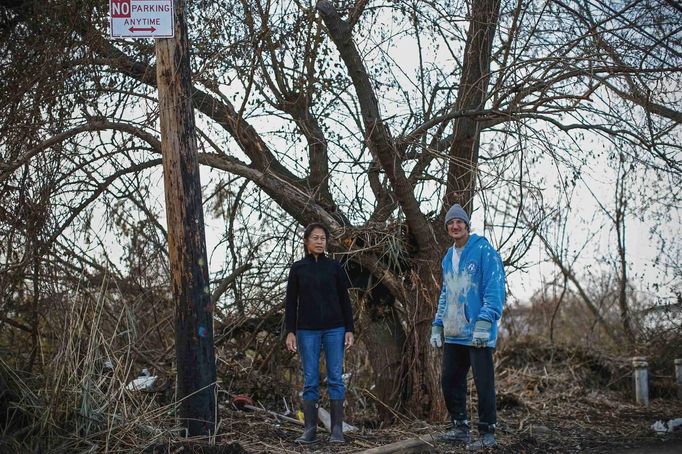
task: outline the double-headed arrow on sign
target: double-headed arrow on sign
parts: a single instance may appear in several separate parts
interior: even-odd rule
[[[128,30],[133,33],[136,32],[142,32],[144,31],[154,33],[152,32],[156,31],[156,28],[152,27],[146,28],[142,28],[130,27]]]

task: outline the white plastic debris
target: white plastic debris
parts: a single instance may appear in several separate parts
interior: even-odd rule
[[[668,430],[665,422],[658,420],[651,427],[656,433],[660,434],[667,433]]]
[[[672,433],[676,428],[682,426],[682,418],[675,418],[677,419],[672,419],[666,422],[659,420],[654,423],[651,427],[654,431],[658,434]]]
[[[285,412],[283,413],[286,417],[287,416],[291,414],[291,411],[289,407],[285,397],[281,397],[283,398],[284,405],[285,407]]]
[[[157,379],[157,376],[151,376],[149,370],[144,368],[141,375],[137,378],[133,380],[125,386],[127,390],[136,390],[138,391],[151,389]]]
[[[327,430],[331,432],[331,417],[328,411],[321,406],[318,406],[318,418],[327,429]],[[346,433],[358,431],[358,428],[344,421],[343,420],[342,427],[342,432]]]

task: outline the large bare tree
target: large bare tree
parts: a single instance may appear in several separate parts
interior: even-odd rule
[[[680,88],[679,8],[672,2],[504,2],[492,0],[374,2],[364,0],[329,2],[234,0],[223,2],[192,2],[189,16],[194,85],[192,99],[200,132],[200,163],[218,175],[207,187],[209,203],[229,213],[228,252],[236,260],[239,239],[232,236],[236,211],[250,204],[268,221],[262,227],[286,233],[292,225],[322,220],[332,227],[333,246],[366,281],[367,334],[378,386],[377,399],[420,416],[443,417],[444,411],[439,386],[439,358],[426,341],[439,290],[441,253],[448,245],[442,226],[443,212],[455,201],[483,214],[484,228],[494,225],[501,234],[495,240],[509,267],[518,266],[533,237],[518,223],[518,212],[542,217],[544,182],[529,179],[539,162],[557,166],[571,176],[590,166],[589,141],[616,137],[628,145],[622,156],[661,174],[675,187],[681,176],[679,148]],[[107,2],[62,0],[44,4],[28,0],[2,0],[2,93],[0,132],[2,211],[4,270],[15,270],[24,278],[3,284],[11,289],[38,273],[49,253],[63,258],[77,256],[72,244],[80,231],[87,238],[94,214],[128,211],[147,220],[159,218],[150,203],[160,150],[154,52],[151,42],[106,39]],[[38,321],[28,318],[22,326],[31,331]],[[377,285],[391,297],[374,298]],[[232,263],[230,273],[246,263]]]

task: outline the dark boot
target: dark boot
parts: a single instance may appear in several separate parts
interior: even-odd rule
[[[303,434],[295,440],[296,443],[303,444],[308,444],[315,443],[317,440],[316,436],[318,415],[317,401],[302,400],[302,405],[305,425]]]
[[[489,448],[496,446],[495,431],[495,424],[480,423],[478,427],[479,429],[479,438],[475,441],[467,445],[467,451],[477,451]]]
[[[454,443],[470,443],[470,429],[469,424],[467,420],[453,420],[451,430],[444,433],[439,437],[440,440],[449,442]]]
[[[330,400],[331,430],[330,443],[345,443],[345,439],[343,433],[343,408],[344,400]]]

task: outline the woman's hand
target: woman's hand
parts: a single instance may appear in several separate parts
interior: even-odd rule
[[[297,348],[296,337],[294,333],[290,331],[287,335],[286,340],[286,347],[289,352],[295,353],[297,352]]]
[[[345,335],[345,349],[351,348],[354,342],[354,336],[352,332],[346,332]]]

